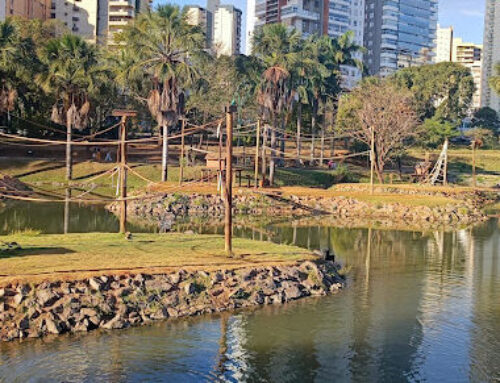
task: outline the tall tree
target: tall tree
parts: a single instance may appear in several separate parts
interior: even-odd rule
[[[61,37],[53,39],[47,42],[41,53],[41,60],[44,65],[44,71],[37,76],[37,81],[47,94],[55,100],[52,109],[51,120],[56,123],[66,125],[67,142],[66,147],[66,180],[72,180],[72,128],[80,130],[86,127],[88,123],[88,116],[91,106],[90,101],[93,93],[98,85],[102,70],[100,66],[97,48],[76,35],[67,34]]]
[[[385,164],[395,150],[401,147],[405,140],[415,134],[418,121],[414,106],[414,95],[408,90],[397,86],[387,81],[373,80],[364,82],[349,94],[344,95],[340,103],[337,119],[338,124],[342,131],[350,134],[356,139],[370,146],[373,134],[374,138],[375,158],[375,168],[379,181],[383,184],[383,172]]]
[[[499,95],[500,95],[500,62],[498,63],[497,63],[495,67],[496,74],[497,75],[490,78],[489,83],[490,87]]]
[[[265,26],[257,31],[253,37],[253,52],[261,61],[264,68],[261,81],[258,85],[257,94],[257,102],[262,107],[264,120],[268,118],[271,122],[272,127],[271,134],[271,156],[269,172],[269,184],[274,184],[275,169],[277,157],[276,154],[276,130],[278,126],[278,119],[283,117],[284,109],[289,108],[295,97],[295,92],[293,88],[292,75],[291,70],[297,63],[299,59],[299,48],[301,44],[301,36],[299,32],[293,29],[288,28],[282,24],[271,24]]]
[[[126,67],[122,67],[118,77],[125,86],[132,81],[140,81],[143,89],[150,89],[146,97],[143,93],[134,95],[142,100],[146,100],[151,114],[163,131],[162,176],[162,181],[167,181],[168,144],[169,128],[174,127],[183,111],[186,88],[191,85],[198,75],[196,66],[192,65],[197,56],[201,53],[205,42],[205,38],[200,28],[189,24],[187,20],[187,14],[178,7],[171,5],[158,6],[156,12],[143,13],[117,37],[117,42],[123,46]]]
[[[458,63],[454,63],[442,62],[444,63],[407,68],[398,71],[392,76],[392,80],[397,84],[405,87],[411,90],[415,97],[418,116],[423,121],[429,118],[436,118],[450,122],[458,125],[467,114],[470,107],[474,91],[474,85],[473,78],[469,69]]]

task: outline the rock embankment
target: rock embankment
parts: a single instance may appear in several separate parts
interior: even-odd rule
[[[182,270],[166,274],[144,274],[108,275],[70,282],[46,282],[34,286],[29,284],[10,285],[0,289],[0,341],[28,338],[37,338],[49,334],[59,334],[67,332],[85,332],[97,329],[120,329],[144,324],[163,319],[197,315],[260,305],[280,304],[305,297],[323,295],[335,292],[343,286],[343,280],[338,273],[338,266],[330,261],[313,262],[308,261],[297,264],[234,270],[222,270],[211,272]]]
[[[234,195],[233,206],[235,215],[239,214],[257,216],[302,216],[314,214],[325,214],[332,215],[338,218],[351,218],[371,220],[387,219],[404,224],[411,224],[416,225],[428,223],[440,225],[466,225],[487,219],[487,217],[474,200],[466,200],[439,206],[412,206],[399,203],[376,203],[361,201],[354,198],[339,196],[326,197],[318,196],[288,196],[253,194]],[[218,195],[194,194],[166,194],[145,199],[131,201],[128,205],[128,213],[130,217],[147,223],[159,225],[163,229],[167,230],[178,220],[183,220],[188,217],[208,217],[215,218],[224,215],[224,206],[222,198]],[[118,204],[113,204],[108,207],[113,212],[118,212]]]

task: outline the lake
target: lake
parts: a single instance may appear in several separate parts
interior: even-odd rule
[[[329,247],[349,271],[347,287],[335,296],[305,299],[291,304],[178,320],[169,320],[149,326],[109,332],[99,331],[83,335],[66,335],[22,342],[0,344],[0,382],[164,382],[232,381],[253,382],[308,382],[312,381],[361,382],[500,382],[500,228],[498,219],[492,219],[477,227],[447,232],[439,230],[427,232],[334,227],[326,223],[289,222],[266,225],[262,227],[238,227],[235,235],[286,243],[312,249]],[[63,232],[64,205],[16,204],[0,211],[0,233],[29,229],[50,233]],[[69,217],[69,231],[114,231],[118,229],[117,219],[102,207],[71,206]],[[213,233],[221,228],[198,224],[199,230]],[[137,226],[131,229],[154,230]]]

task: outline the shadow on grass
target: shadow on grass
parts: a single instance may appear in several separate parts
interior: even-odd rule
[[[73,250],[61,247],[31,247],[24,249],[23,248],[10,250],[0,250],[0,259],[6,259],[11,258],[28,256],[35,255],[56,255],[76,253]]]

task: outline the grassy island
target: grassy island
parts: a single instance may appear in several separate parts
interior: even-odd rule
[[[181,268],[206,271],[217,268],[229,268],[250,267],[312,259],[312,255],[305,250],[295,247],[242,239],[234,239],[234,258],[227,258],[224,253],[224,237],[216,235],[173,234],[134,234],[131,240],[125,239],[123,235],[92,233],[85,234],[47,235],[24,233],[0,237],[0,242],[16,242],[22,248],[0,251],[0,285],[13,282],[27,281],[33,283],[43,280],[77,279],[105,273],[117,273],[134,271],[141,272],[161,272]]]

